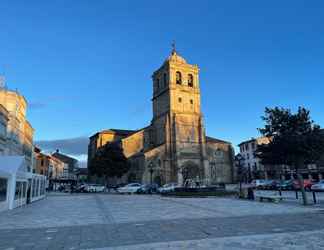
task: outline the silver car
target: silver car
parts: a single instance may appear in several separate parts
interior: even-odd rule
[[[321,180],[321,181],[311,186],[311,190],[314,191],[324,191],[324,180]]]
[[[142,187],[142,184],[138,183],[130,183],[123,187],[118,188],[117,191],[117,192],[122,193],[134,194],[135,193]]]
[[[168,183],[162,186],[162,187],[158,189],[159,193],[166,193],[174,191],[177,186],[178,188],[178,184],[176,183]]]

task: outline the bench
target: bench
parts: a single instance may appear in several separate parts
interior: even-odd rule
[[[262,191],[256,191],[255,194],[255,198],[258,198],[260,201],[261,202],[264,200],[266,200],[277,203],[283,199],[283,198],[278,192],[274,191],[270,191],[266,192]]]

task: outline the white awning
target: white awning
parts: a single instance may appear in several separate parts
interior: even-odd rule
[[[13,175],[17,175],[17,177],[25,178],[29,178],[26,176],[28,176],[27,165],[24,156],[0,156],[0,176],[6,176],[8,177]]]

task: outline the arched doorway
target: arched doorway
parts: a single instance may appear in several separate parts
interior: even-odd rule
[[[157,185],[161,186],[161,177],[159,176],[155,176],[153,182],[154,183],[159,184]]]
[[[181,172],[183,180],[183,184],[187,182],[189,180],[194,180],[201,179],[201,175],[200,170],[198,165],[191,161],[188,161],[184,163],[181,168]]]

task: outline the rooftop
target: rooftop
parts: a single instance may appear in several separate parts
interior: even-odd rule
[[[132,130],[116,129],[106,129],[108,130],[103,130],[96,133],[91,136],[90,137],[90,138],[95,136],[99,134],[112,134],[125,135],[129,135],[137,132],[139,130]]]
[[[226,141],[211,137],[207,136],[206,137],[206,142],[210,142],[221,143],[232,144],[230,142]]]
[[[70,164],[68,163],[74,162],[78,162],[78,160],[67,155],[60,153],[59,150],[55,150],[57,151],[51,155],[53,156],[64,162]]]

